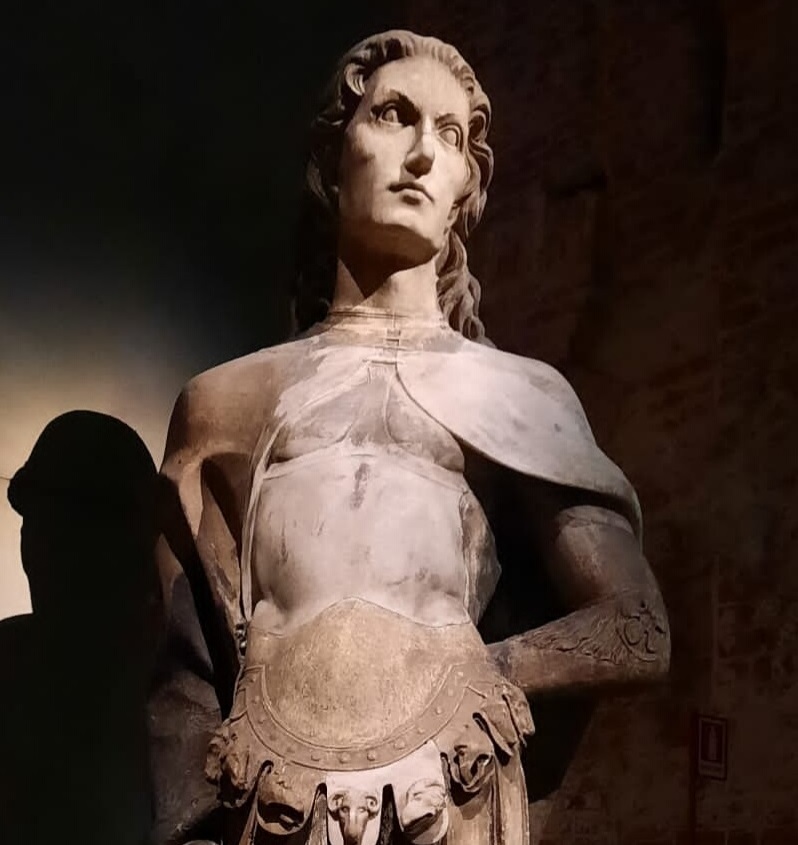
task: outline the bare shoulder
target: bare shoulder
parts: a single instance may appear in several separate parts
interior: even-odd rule
[[[283,378],[302,358],[305,340],[297,340],[260,350],[216,366],[192,378],[184,387],[176,401],[170,423],[166,450],[167,456],[203,444],[228,444],[232,447],[244,448],[257,437],[265,415],[273,404]]]

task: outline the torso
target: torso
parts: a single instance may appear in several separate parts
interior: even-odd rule
[[[321,382],[311,393],[317,397],[283,422],[259,463],[250,511],[252,593],[256,627],[277,633],[289,633],[341,599],[360,598],[429,626],[469,621],[488,598],[474,593],[495,581],[497,567],[491,534],[484,513],[465,480],[463,450],[453,436],[415,403],[403,388],[389,349],[395,348],[397,332],[392,329],[390,345],[383,325],[357,333],[363,351],[354,370],[340,388]]]

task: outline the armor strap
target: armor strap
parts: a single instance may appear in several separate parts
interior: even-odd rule
[[[255,518],[264,474],[268,469],[271,452],[278,435],[284,426],[309,407],[347,389],[350,385],[362,377],[362,367],[358,367],[348,378],[334,384],[330,389],[292,407],[282,413],[278,413],[265,424],[257,441],[250,466],[251,481],[249,498],[242,533],[242,544],[240,574],[240,602],[245,628],[238,635],[239,645],[242,655],[245,650],[246,625],[251,621],[253,609],[251,561]]]

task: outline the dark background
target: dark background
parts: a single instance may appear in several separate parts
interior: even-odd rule
[[[166,311],[175,322],[191,319],[209,344],[206,365],[274,341],[286,327],[285,292],[293,261],[294,224],[303,173],[306,130],[322,86],[339,55],[355,41],[392,23],[389,6],[356,0],[346,3],[205,2],[150,4],[129,2],[78,2],[18,3],[3,18],[4,153],[2,259],[18,269],[55,265],[73,276],[70,298],[77,310],[89,301],[105,301],[109,314],[124,307],[126,296],[146,301],[154,311]],[[97,270],[124,264],[139,271],[134,291],[115,291]],[[4,308],[41,295],[3,274]]]
[[[73,408],[89,408],[122,418],[139,432],[159,464],[172,403],[189,377],[218,363],[282,340],[289,328],[289,294],[297,246],[295,227],[304,175],[306,131],[327,78],[341,53],[362,37],[397,23],[390,4],[364,2],[161,2],[13,1],[0,17],[0,346],[0,618],[28,607],[18,550],[19,521],[5,502],[6,482],[27,458],[39,433],[52,418]]]
[[[483,313],[489,334],[500,347],[555,363],[578,390],[601,446],[621,465],[641,495],[647,554],[663,589],[674,637],[669,684],[644,695],[610,699],[601,704],[558,795],[534,807],[533,830],[548,845],[794,845],[798,840],[798,719],[798,378],[798,3],[779,0],[404,0],[401,12],[368,4],[171,4],[156,11],[134,4],[20,4],[2,17],[2,244],[0,250],[0,475],[9,475],[24,461],[43,425],[63,409],[88,406],[120,416],[141,432],[158,462],[171,401],[190,374],[278,339],[287,326],[287,299],[307,120],[335,58],[362,35],[399,23],[452,41],[472,64],[493,102],[496,172],[485,217],[469,245],[469,262],[483,283]],[[690,818],[690,721],[696,711],[729,720],[728,779],[697,783]],[[14,525],[0,551],[3,579],[13,570]]]

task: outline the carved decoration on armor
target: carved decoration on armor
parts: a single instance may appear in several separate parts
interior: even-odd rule
[[[411,785],[405,793],[401,806],[399,821],[405,835],[416,845],[427,845],[442,838],[447,823],[446,812],[446,787],[439,779],[423,778]]]
[[[381,808],[381,796],[377,791],[351,787],[334,790],[328,797],[328,811],[332,819],[338,823],[341,842],[345,845],[371,845],[363,841],[369,822],[376,819]],[[329,832],[332,845],[339,845],[334,826]],[[375,842],[378,829],[373,831]]]
[[[668,628],[663,607],[654,605],[648,597],[624,596],[621,600],[620,607],[615,619],[617,632],[628,652],[641,661],[650,662],[661,659],[668,645]]]
[[[657,608],[647,596],[636,593],[630,593],[588,609],[592,617],[587,624],[584,610],[578,618],[567,617],[554,624],[546,631],[533,632],[529,640],[539,649],[575,653],[601,661],[620,665],[629,664],[630,658],[647,663],[663,659],[668,649],[668,630],[663,611]]]

